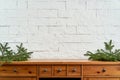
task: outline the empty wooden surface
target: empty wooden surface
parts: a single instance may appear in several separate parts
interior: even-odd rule
[[[44,59],[46,60],[42,59],[38,60],[40,59],[31,59],[27,61],[16,61],[12,62],[12,64],[19,65],[25,64],[30,65],[34,65],[39,64],[37,65],[42,64],[98,64],[96,65],[103,64],[117,64],[118,65],[119,64],[120,66],[120,62],[119,61],[117,62],[103,61],[93,61],[87,60],[73,59],[72,60],[68,59],[60,60],[62,59],[58,60],[60,59],[55,60],[57,59]]]

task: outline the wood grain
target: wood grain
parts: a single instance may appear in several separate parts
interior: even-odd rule
[[[120,80],[120,62],[114,62],[102,61],[98,61],[80,60],[29,60],[27,61],[15,61],[10,64],[7,64],[7,63],[2,66],[0,66],[0,80],[40,80],[40,78],[71,78],[80,78],[80,80]],[[58,70],[61,69],[61,71]],[[75,71],[72,70],[76,69],[75,70]]]

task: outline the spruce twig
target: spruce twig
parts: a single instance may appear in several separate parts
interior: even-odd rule
[[[85,52],[87,53],[83,55],[88,56],[90,57],[87,59],[92,60],[105,61],[120,61],[120,49],[115,49],[113,52],[114,45],[112,44],[112,40],[111,40],[107,43],[108,42],[104,42],[105,48],[106,49],[97,49],[95,53],[93,53],[89,51]]]
[[[16,44],[17,50],[17,52],[14,52],[8,45],[8,43],[2,44],[1,42],[0,45],[0,54],[1,52],[0,59],[0,65],[3,65],[5,63],[11,63],[13,61],[24,61],[28,60],[29,57],[30,59],[30,55],[34,52],[28,52],[28,51],[24,46],[23,48],[23,44],[22,42],[19,46],[17,45]]]

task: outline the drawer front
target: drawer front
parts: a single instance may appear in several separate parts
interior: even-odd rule
[[[36,78],[12,78],[8,77],[10,78],[0,78],[0,80],[36,80]]]
[[[0,69],[0,75],[3,76],[36,76],[36,66],[1,66]]]
[[[120,66],[110,66],[112,65],[104,66],[98,66],[94,65],[96,66],[83,66],[83,73],[84,77],[86,75],[100,75],[109,76],[116,75],[120,75]]]
[[[97,78],[85,78],[82,80],[119,80],[119,78],[111,78],[113,77],[109,78],[99,78],[95,77]]]
[[[67,69],[66,71],[67,66],[53,66],[53,72],[54,76],[66,76],[67,74]]]
[[[39,76],[52,76],[52,66],[40,66],[39,69]]]
[[[80,76],[81,74],[81,67],[79,66],[71,65],[67,67],[67,72],[68,70],[67,75],[70,76]]]

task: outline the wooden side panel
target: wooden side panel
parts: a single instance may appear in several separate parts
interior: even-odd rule
[[[36,80],[36,78],[0,78],[0,80]]]
[[[119,78],[85,78],[82,80],[119,80]]]

